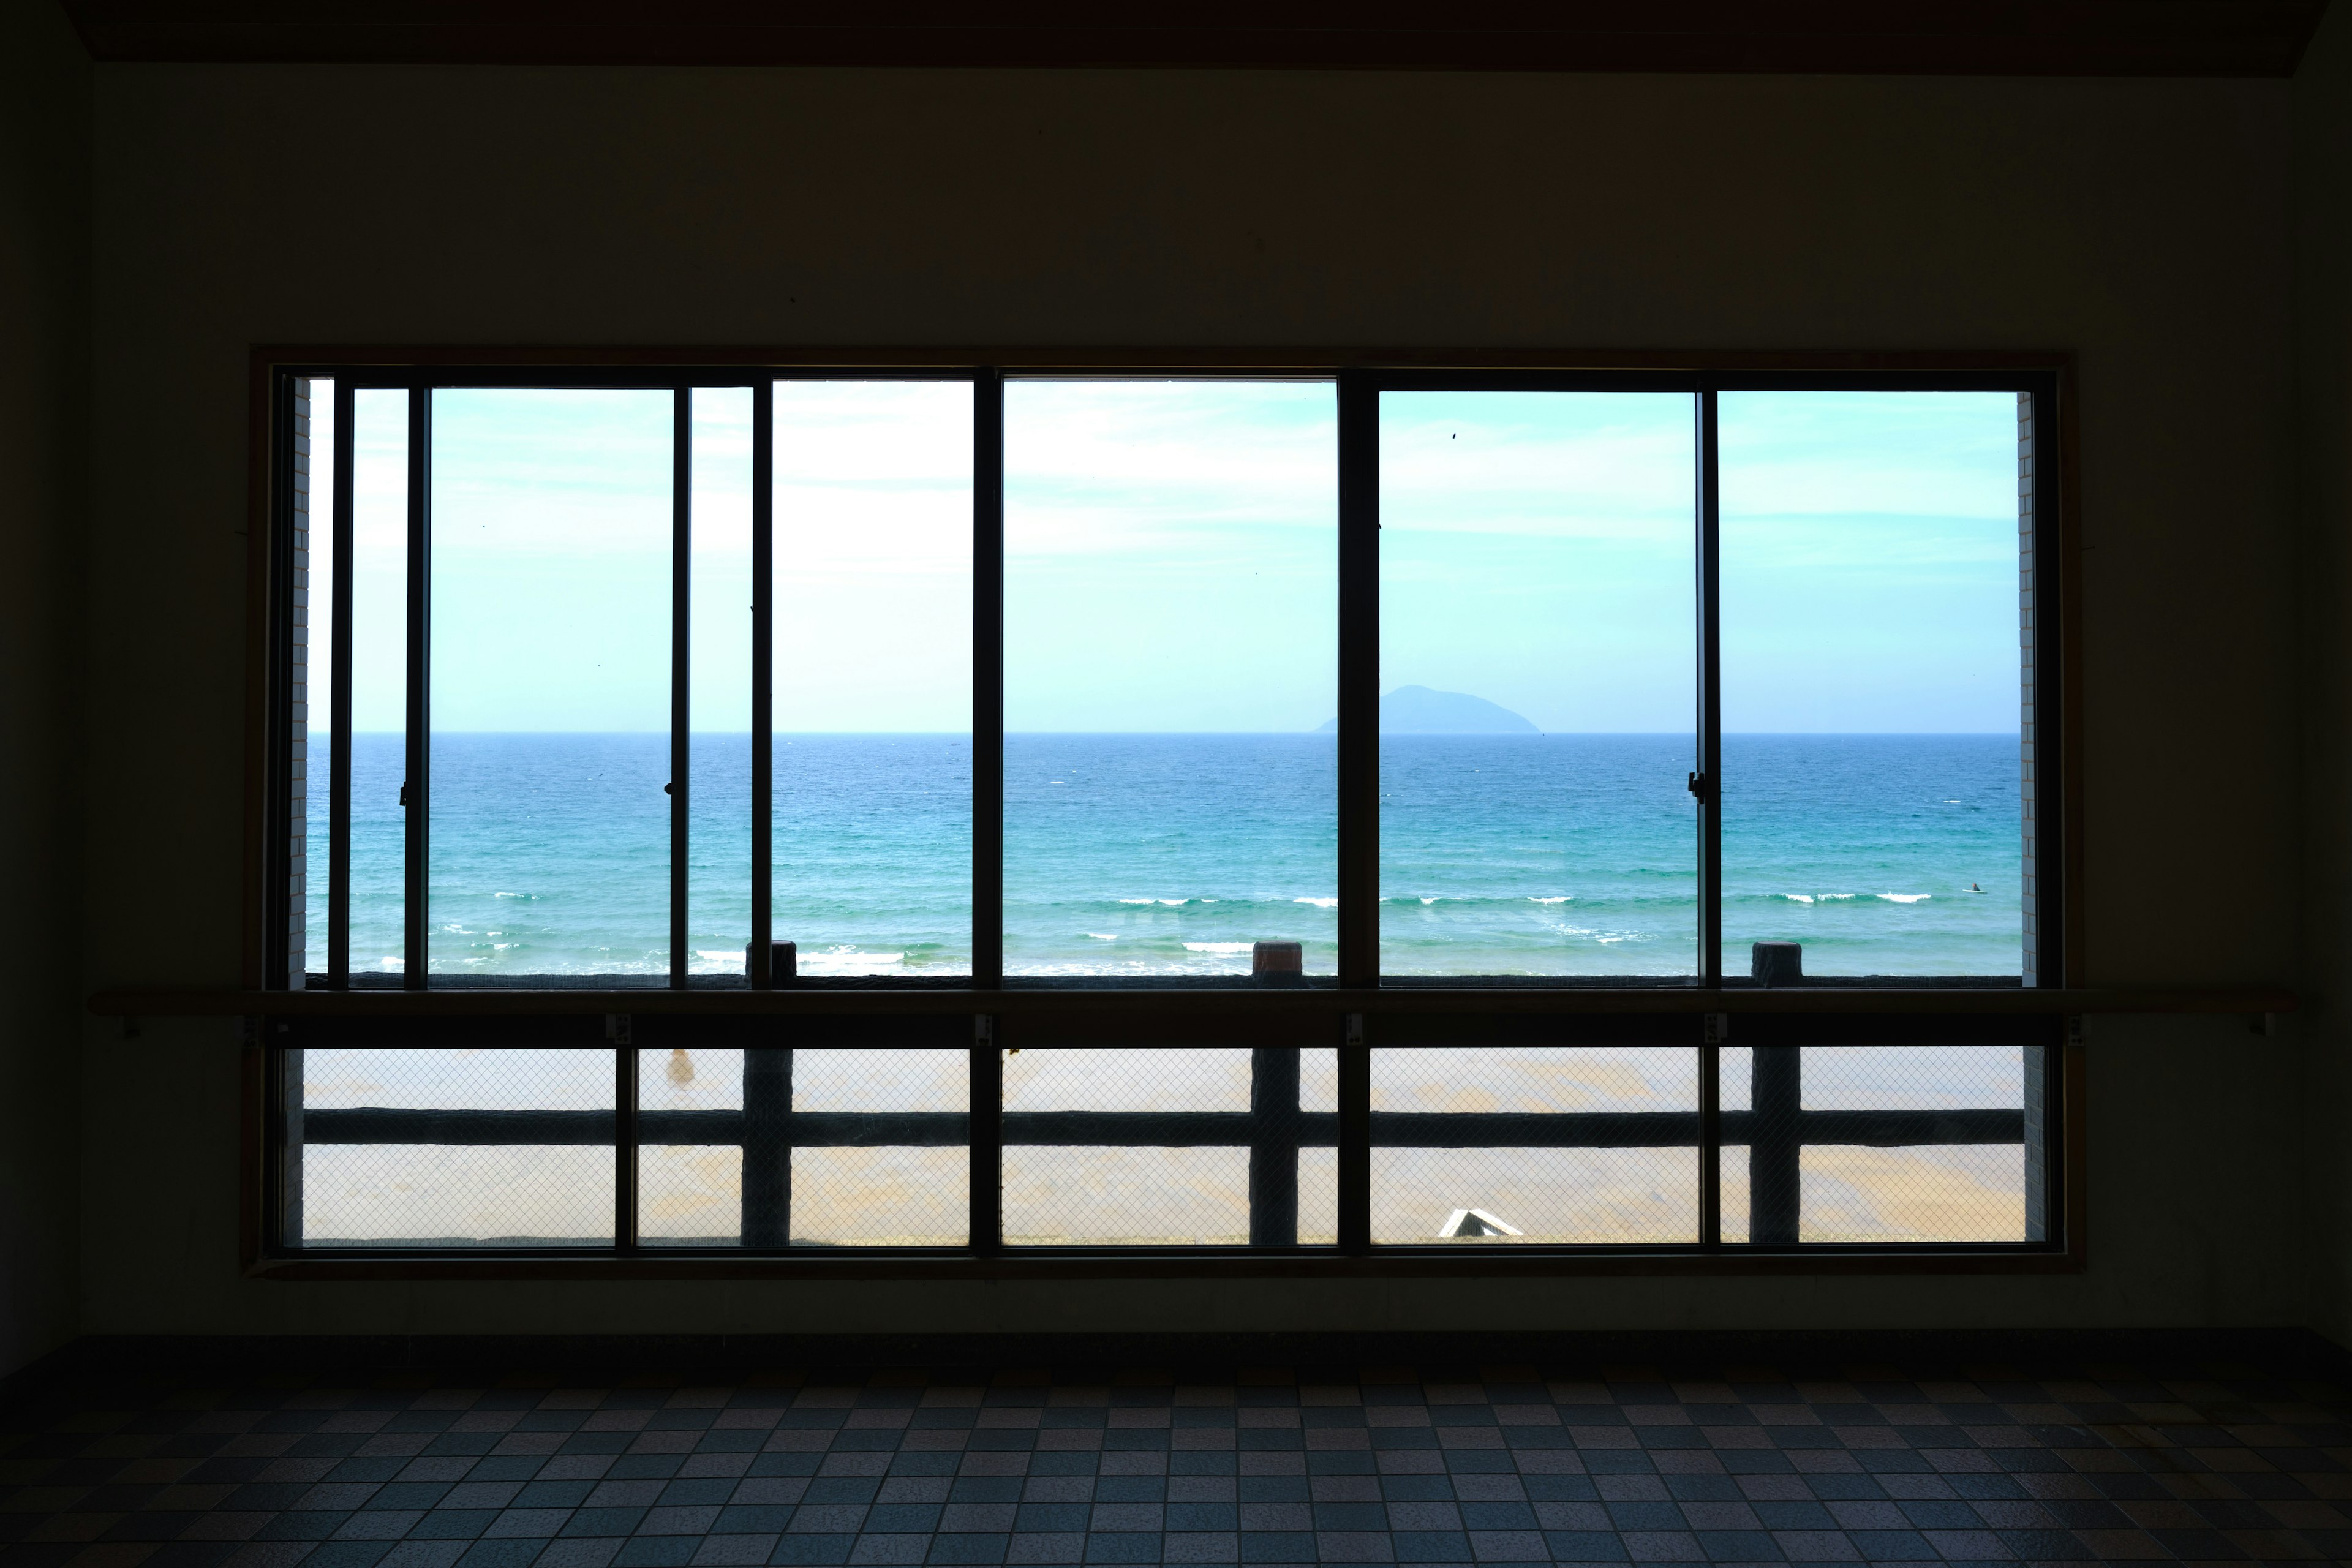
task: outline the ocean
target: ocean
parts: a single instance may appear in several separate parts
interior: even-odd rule
[[[1336,760],[1333,738],[1318,734],[1010,734],[1005,742],[1006,972],[1033,977],[1245,974],[1255,941],[1299,940],[1310,974],[1336,966]],[[1688,736],[1391,735],[1381,740],[1381,971],[1397,976],[1684,976],[1696,972],[1696,827]],[[1722,770],[1725,969],[1744,975],[1754,940],[1798,941],[1809,975],[2015,975],[2021,971],[2020,764],[2011,735],[1726,735]],[[455,975],[657,976],[668,969],[668,738],[659,734],[452,734],[435,739],[429,972]],[[803,974],[950,977],[970,972],[970,747],[962,735],[780,735],[775,739],[774,936],[797,942]],[[692,739],[689,968],[699,975],[740,974],[749,931],[749,736],[710,733]],[[402,742],[396,734],[353,737],[352,967],[355,973],[397,974],[402,964]],[[327,901],[320,885],[309,900],[308,964],[324,968]],[[314,868],[324,868],[326,801],[310,802]]]

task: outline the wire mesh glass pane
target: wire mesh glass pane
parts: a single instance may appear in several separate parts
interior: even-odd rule
[[[646,1048],[639,1051],[639,1242],[646,1246],[731,1244],[741,1233],[742,1128],[744,1051],[731,1048]]]
[[[2022,668],[2020,632],[2020,472],[2018,401],[2015,392],[1727,392],[1720,398],[1722,965],[1735,978],[1755,969],[1757,942],[1798,944],[1803,973],[1824,975],[2019,975],[2022,962]]]
[[[352,668],[351,899],[350,963],[353,980],[395,979],[404,971],[404,821],[402,790],[406,770],[407,392],[354,388],[352,598],[351,623],[334,632],[347,640]],[[320,876],[317,890],[323,900],[327,885]]]
[[[810,1126],[793,1149],[791,1239],[795,1246],[964,1246],[969,1226],[969,1053],[964,1051],[803,1049],[792,1053],[792,1100],[797,1123]],[[824,1118],[838,1119],[837,1142],[819,1143],[812,1134]],[[899,1130],[867,1134],[856,1119],[868,1116]],[[890,1142],[917,1136],[940,1140],[935,1142]]]
[[[1507,1047],[1375,1049],[1371,1054],[1371,1236],[1382,1243],[1659,1244],[1695,1240],[1698,1220],[1697,1053],[1688,1047]]]
[[[1298,1111],[1309,1068],[1301,1058],[1336,1055],[1277,1048],[1096,1049],[1051,1047],[1007,1052],[1005,1067],[1004,1226],[1011,1245],[1288,1246],[1336,1239],[1336,1166],[1327,1147],[1302,1146],[1309,1136],[1331,1142],[1333,1117],[1311,1131]]]
[[[640,1051],[640,1240],[647,1246],[961,1246],[967,1237],[969,1206],[968,1053],[953,1050],[768,1049],[652,1048]]]
[[[442,389],[433,392],[431,968],[437,973],[662,975],[669,970],[671,648],[675,395],[670,390]]]
[[[1697,845],[1690,773],[1698,766],[1695,734],[1696,489],[1695,398],[1687,393],[1388,391],[1380,395],[1381,970],[1390,975],[1693,974],[1697,969]]]
[[[796,943],[798,974],[949,976],[971,973],[972,387],[968,381],[780,380],[773,386],[773,939]]]
[[[1725,1048],[1723,1058],[1727,1173],[1735,1142],[1743,1155],[1736,1187],[1727,1175],[1724,1237],[1765,1245],[2027,1241],[2044,1237],[2042,1163],[2047,1146],[2041,1117],[2042,1051],[2018,1047],[1839,1047]]]
[[[614,1056],[608,1049],[394,1049],[316,1048],[288,1052],[288,1071],[299,1075],[299,1117],[289,1117],[289,1153],[298,1153],[299,1225],[288,1227],[308,1247],[574,1246],[611,1242],[614,1210]]]

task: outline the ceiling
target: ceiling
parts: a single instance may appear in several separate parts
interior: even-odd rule
[[[1473,5],[1323,0],[1220,0],[959,5],[935,0],[63,0],[93,57],[107,61],[475,63],[1177,68],[1956,74],[2279,76],[2291,75],[2327,0],[1486,0]]]

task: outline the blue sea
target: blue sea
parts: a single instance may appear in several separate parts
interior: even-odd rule
[[[1337,959],[1336,751],[1328,734],[1013,734],[1005,739],[1006,972],[1031,976],[1245,974],[1255,941],[1300,940],[1309,973],[1330,973]],[[1698,970],[1696,825],[1688,736],[1561,734],[1384,737],[1381,745],[1381,970],[1398,975],[1682,976]],[[2016,975],[2021,968],[2020,765],[2017,739],[2000,735],[1729,735],[1723,742],[1725,971],[1744,975],[1752,941],[1797,940],[1812,975]],[[457,975],[659,975],[668,971],[668,737],[659,734],[455,734],[434,741],[430,972]],[[958,735],[781,735],[775,738],[774,935],[798,943],[803,974],[950,978],[971,971],[971,745]],[[699,975],[740,975],[749,931],[749,736],[714,733],[692,740],[689,969]],[[353,737],[352,970],[379,976],[402,972],[402,741],[395,734]],[[313,800],[309,967],[325,967],[324,797]]]

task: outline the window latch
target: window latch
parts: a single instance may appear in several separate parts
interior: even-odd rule
[[[1708,779],[1705,773],[1693,772],[1688,774],[1687,788],[1689,792],[1698,803],[1705,804],[1707,800]]]
[[[399,788],[399,805],[404,808],[409,805],[409,785],[404,780]]]

